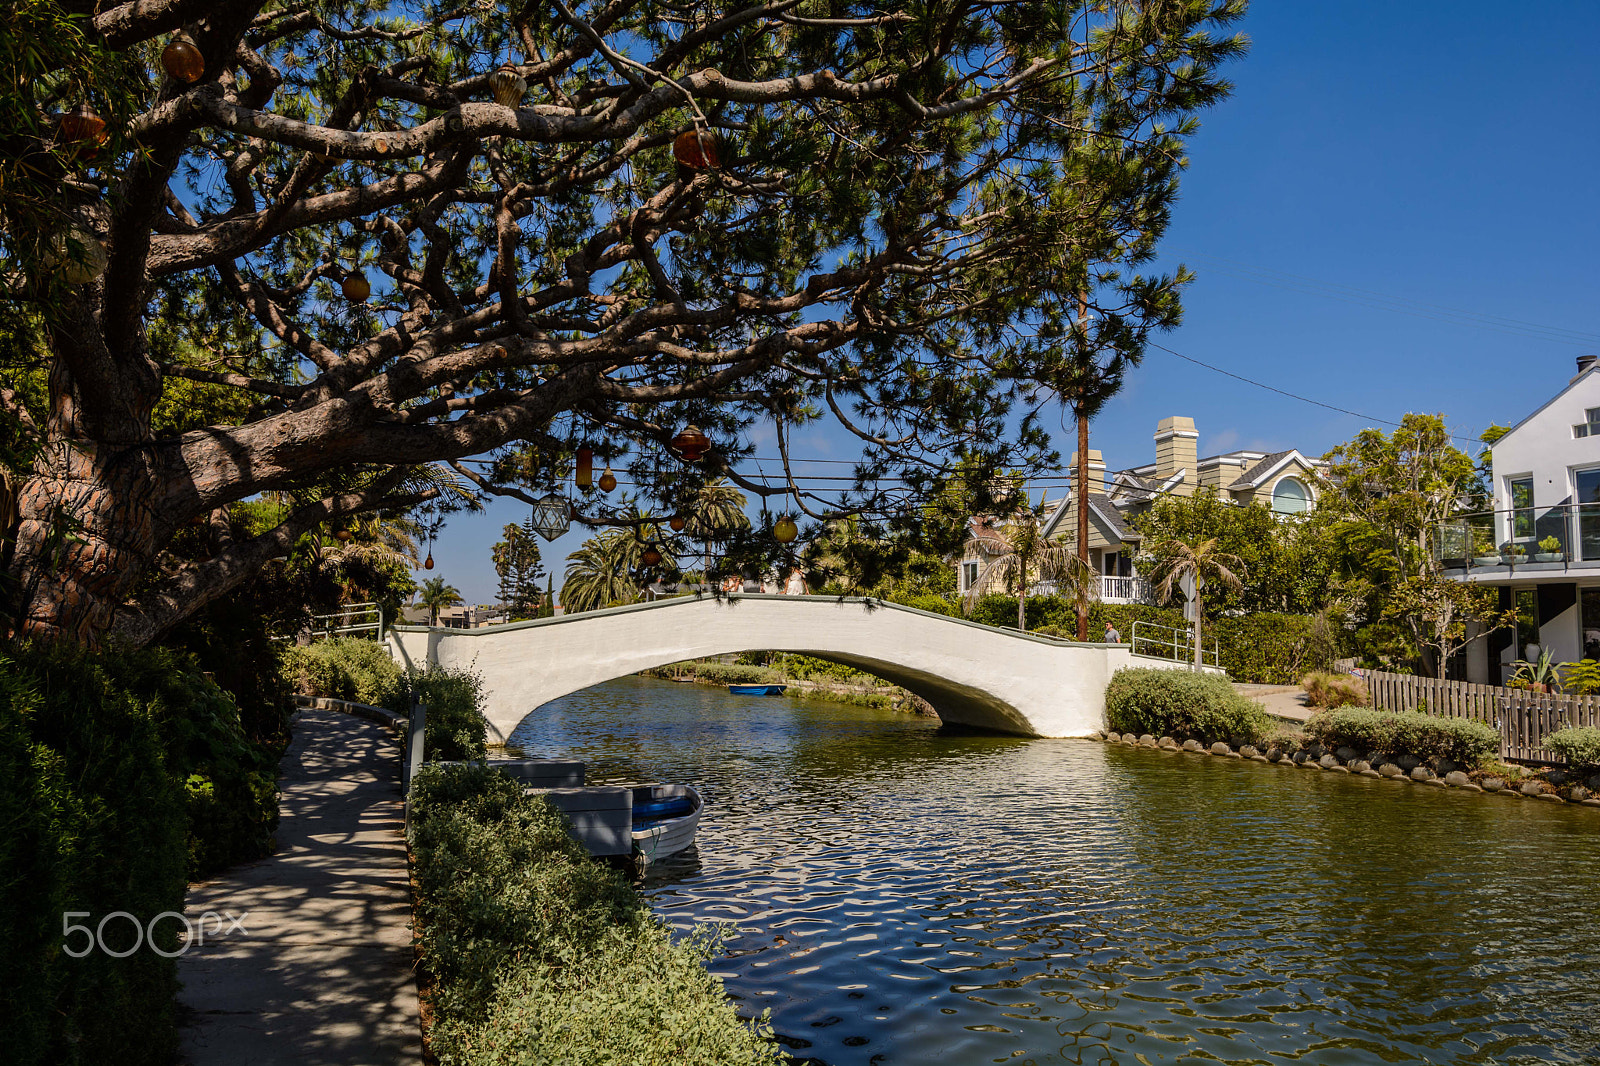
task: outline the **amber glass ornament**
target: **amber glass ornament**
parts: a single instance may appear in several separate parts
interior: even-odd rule
[[[203,75],[205,67],[204,56],[194,42],[184,35],[174,37],[164,48],[161,57],[161,62],[164,69],[172,78],[191,84],[199,80]]]

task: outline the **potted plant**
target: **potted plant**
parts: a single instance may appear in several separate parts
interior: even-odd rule
[[[1521,683],[1513,685],[1508,682],[1508,687],[1526,687],[1539,693],[1562,692],[1562,680],[1559,664],[1554,662],[1552,653],[1546,649],[1538,652],[1536,661],[1518,660],[1510,664],[1516,669],[1512,681]],[[1532,652],[1535,646],[1530,644],[1526,650]]]
[[[1507,541],[1500,545],[1501,559],[1508,564],[1514,564],[1522,562],[1526,554],[1526,548],[1522,545]]]
[[[1537,562],[1545,563],[1562,561],[1564,557],[1561,543],[1557,537],[1550,535],[1540,540],[1537,545],[1540,550],[1534,557]]]
[[[1477,530],[1474,537],[1472,564],[1477,567],[1489,567],[1499,564],[1500,560],[1499,555],[1495,553],[1492,538],[1487,530]]]

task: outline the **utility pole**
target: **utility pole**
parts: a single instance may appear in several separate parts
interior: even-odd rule
[[[1079,577],[1077,593],[1077,638],[1081,643],[1088,640],[1087,582],[1089,577],[1088,558],[1088,424],[1080,394],[1074,406],[1077,423],[1078,446],[1075,483],[1077,520],[1076,545],[1079,564]],[[1080,342],[1087,351],[1087,300],[1085,291],[1078,294]]]

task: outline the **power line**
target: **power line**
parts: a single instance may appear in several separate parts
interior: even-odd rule
[[[1176,351],[1151,340],[1149,345],[1193,364],[1234,379],[1283,396],[1357,418],[1396,427],[1403,423],[1365,414],[1294,393],[1227,370]],[[1474,443],[1490,444],[1481,438],[1446,432],[1453,439]]]

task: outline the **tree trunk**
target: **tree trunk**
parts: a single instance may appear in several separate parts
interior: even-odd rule
[[[1194,623],[1194,670],[1199,673],[1203,668],[1203,649],[1202,638],[1203,616],[1203,605],[1202,598],[1199,588],[1199,575],[1196,571],[1196,591],[1193,604],[1195,614]]]
[[[159,512],[163,487],[148,450],[139,447],[119,448],[57,438],[45,448],[17,490],[15,540],[3,570],[12,580],[12,612],[8,622],[13,635],[95,648],[110,627],[114,612],[127,600],[172,532],[171,523]]]
[[[1025,604],[1027,592],[1027,576],[1025,568],[1019,585],[1018,602],[1018,630],[1026,632],[1025,619]]]
[[[1076,475],[1077,555],[1080,562],[1077,595],[1077,638],[1081,643],[1088,640],[1088,448],[1088,421],[1080,414],[1077,420],[1078,456]]]

